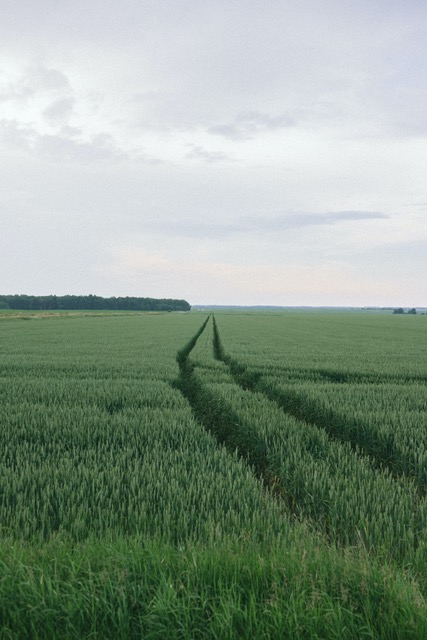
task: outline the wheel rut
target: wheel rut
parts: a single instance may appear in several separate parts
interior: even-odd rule
[[[192,350],[209,322],[209,316],[202,326],[192,339],[177,353],[177,360],[179,368],[179,377],[173,384],[187,400],[197,421],[222,445],[232,454],[236,453],[251,467],[254,474],[270,494],[284,506],[289,514],[296,515],[296,507],[293,497],[288,493],[275,472],[270,467],[265,445],[252,427],[239,417],[227,404],[204,385],[200,377],[197,373],[196,367],[189,357]]]
[[[364,437],[368,429],[362,422],[355,420],[348,420],[344,421],[342,416],[330,410],[325,412],[319,404],[288,387],[285,391],[271,385],[264,381],[261,372],[249,371],[246,366],[230,356],[224,350],[215,318],[213,316],[213,347],[214,357],[226,364],[234,380],[242,389],[263,394],[267,399],[275,403],[287,414],[306,424],[313,426],[326,432],[330,438],[345,444],[349,444],[354,452],[358,455],[368,456],[374,466],[380,470],[387,470],[397,482],[413,481],[421,498],[426,496],[427,488],[414,477],[407,473],[399,456],[399,452],[395,444],[393,432],[386,438],[382,437],[374,438],[369,444]]]
[[[332,544],[343,546],[363,545],[369,553],[378,543],[377,519],[386,517],[387,534],[397,541],[393,552],[403,561],[409,548],[413,554],[423,539],[424,521],[423,500],[412,481],[398,474],[394,466],[387,467],[383,460],[373,455],[373,449],[362,448],[357,441],[351,442],[342,435],[337,435],[326,423],[326,418],[313,420],[307,413],[298,393],[287,397],[283,392],[267,385],[259,372],[252,373],[243,365],[225,353],[214,315],[208,317],[199,330],[177,354],[179,375],[173,385],[187,400],[198,423],[233,455],[238,455],[251,469],[255,476],[286,513],[306,523]],[[327,467],[327,437],[325,453],[312,450],[311,435],[301,441],[301,465],[306,460],[314,475],[307,477],[303,469],[295,465],[291,449],[284,467],[282,457],[249,414],[240,413],[238,401],[236,405],[215,388],[215,383],[204,380],[203,365],[191,360],[190,354],[211,319],[212,322],[213,357],[225,364],[231,380],[228,384],[244,390],[262,395],[286,414],[297,418],[303,430],[304,425],[325,433],[332,441],[352,446],[342,455],[349,456],[350,468],[354,470],[358,457],[362,466],[356,478],[368,481],[369,497],[378,490],[396,496],[387,507],[387,516],[383,516],[381,503],[372,513],[369,506],[361,522],[358,510],[348,513],[345,485],[341,480],[345,477],[345,471],[336,469],[338,446],[331,452],[332,468]],[[400,541],[401,532],[397,531],[393,514],[395,509],[401,510],[402,518],[413,535]],[[335,495],[333,503],[324,495],[325,487]],[[375,480],[376,471],[384,475]],[[338,493],[334,493],[336,487],[341,487]],[[356,455],[352,459],[351,448]]]

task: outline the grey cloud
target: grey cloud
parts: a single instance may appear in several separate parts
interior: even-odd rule
[[[7,147],[25,149],[30,149],[34,141],[37,136],[37,132],[31,127],[21,125],[21,124],[14,120],[1,119],[0,122],[0,139],[2,146]]]
[[[337,212],[331,212],[323,214],[313,214],[313,219],[312,223],[327,224],[331,222],[337,222],[349,220],[364,220],[383,219],[387,219],[391,216],[380,212],[360,211],[341,211]],[[314,222],[314,220],[319,216],[319,221]]]
[[[18,23],[28,24],[28,34],[54,35],[55,44],[71,41],[77,52],[81,43],[89,40],[94,49],[119,47],[135,53],[129,91],[135,95],[134,125],[144,129],[177,130],[200,128],[232,140],[245,140],[265,131],[296,125],[313,128],[336,124],[348,133],[357,125],[355,134],[406,134],[420,135],[427,130],[424,105],[426,101],[425,35],[418,25],[425,24],[425,6],[420,1],[385,7],[384,3],[344,3],[333,0],[327,10],[307,0],[263,3],[259,1],[213,2],[191,0],[182,7],[181,3],[142,3],[126,0],[120,6],[109,1],[88,7],[79,0],[56,11],[40,9],[40,15],[51,15],[52,24],[35,14],[29,23],[30,10],[23,12],[17,5],[10,13],[10,33],[16,32]],[[45,82],[56,82],[45,70],[39,72]],[[79,18],[84,5],[84,22]],[[120,75],[119,62],[115,75]],[[415,63],[411,58],[418,51]],[[233,118],[238,111],[244,115]],[[265,116],[264,111],[277,115]]]
[[[407,129],[418,136],[426,131],[425,108],[426,96],[425,33],[426,4],[417,0],[400,3],[331,1],[327,7],[307,0],[290,0],[286,2],[236,1],[143,2],[131,0],[86,3],[81,0],[58,7],[50,0],[40,0],[36,6],[15,2],[3,11],[4,38],[12,43],[22,40],[27,48],[36,43],[52,42],[52,49],[80,51],[80,44],[89,42],[94,49],[104,47],[110,51],[117,47],[136,52],[132,76],[132,90],[147,97],[142,120],[144,126],[177,129],[199,127],[209,128],[211,133],[234,139],[244,139],[263,131],[293,124],[291,119],[295,114],[299,124],[314,127],[329,122],[351,127],[356,122],[372,124],[365,129],[383,131],[385,121],[394,133]],[[46,86],[65,86],[66,78],[57,71],[42,67],[33,71],[33,79],[20,95],[32,90],[37,82]],[[265,109],[280,114],[284,104],[290,117],[279,123],[275,117],[263,123],[258,114]],[[258,116],[247,121],[233,118],[233,114],[244,109],[254,110]]]
[[[56,100],[47,107],[43,112],[43,116],[48,122],[55,123],[62,120],[67,119],[71,114],[76,100],[72,97],[59,98],[61,99]]]
[[[337,212],[328,212],[324,213],[304,212],[293,213],[265,219],[248,218],[248,228],[252,231],[283,231],[301,228],[311,226],[320,226],[333,225],[349,221],[369,221],[379,219],[389,219],[388,215],[379,212],[359,211],[341,211]]]
[[[89,162],[107,160],[118,160],[127,156],[119,147],[110,134],[100,134],[87,140],[78,139],[79,130],[71,127],[63,127],[61,133],[51,135],[41,134],[34,128],[21,125],[15,121],[2,120],[0,124],[0,139],[4,145],[38,155],[52,158],[56,160],[69,161]]]
[[[77,140],[61,135],[39,135],[36,142],[36,151],[42,155],[49,156],[54,159],[83,162],[83,163],[110,160],[118,160],[124,158],[125,154],[118,148],[113,138],[107,134],[100,134],[87,141],[83,140]]]
[[[75,162],[83,164],[93,162],[100,162],[109,161],[113,162],[129,160],[139,163],[154,165],[163,164],[160,159],[140,151],[123,149],[112,135],[105,133],[84,137],[81,129],[64,125],[56,134],[40,134],[36,128],[22,125],[15,121],[3,119],[0,123],[0,143],[5,147],[23,150],[30,154],[63,162]]]
[[[26,75],[26,82],[32,86],[37,90],[45,90],[56,91],[70,88],[70,82],[64,73],[57,69],[48,67],[41,65],[29,68]]]
[[[182,219],[178,221],[165,221],[161,222],[145,221],[141,224],[145,230],[168,235],[201,238],[219,239],[241,234],[252,233],[265,233],[289,231],[311,226],[333,225],[350,221],[370,221],[380,219],[387,220],[390,216],[381,212],[358,211],[340,211],[342,212],[312,213],[302,212],[283,215],[270,218],[256,217],[240,217],[232,223],[220,222],[207,222],[189,219]]]
[[[0,90],[0,101],[4,102],[9,101],[27,101],[39,93],[56,93],[71,92],[71,86],[67,77],[59,70],[41,65],[28,67],[22,75],[13,82],[4,83]]]
[[[81,136],[83,133],[82,129],[77,127],[73,127],[68,125],[63,125],[61,128],[61,133],[64,137],[71,138],[75,138]]]
[[[226,161],[230,161],[232,159],[226,154],[221,152],[215,151],[210,151],[198,145],[190,145],[191,149],[187,154],[186,157],[192,159],[199,159],[209,163],[213,163]]]
[[[3,85],[0,89],[0,102],[22,101],[26,101],[33,96],[35,92],[33,87],[21,82],[15,83],[8,83]]]
[[[291,118],[285,115],[273,117],[265,113],[253,112],[249,112],[238,115],[232,123],[216,125],[209,127],[208,132],[212,134],[219,135],[236,140],[249,139],[254,137],[254,135],[268,131],[272,131],[295,126],[295,121]]]

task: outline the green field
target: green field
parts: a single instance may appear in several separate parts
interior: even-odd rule
[[[260,312],[174,313],[24,314],[28,321],[8,310],[0,320],[0,638],[214,638],[221,639],[249,638],[427,638],[427,316],[340,312]]]

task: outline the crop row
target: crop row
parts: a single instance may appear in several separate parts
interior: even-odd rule
[[[379,464],[390,469],[393,474],[412,478],[416,484],[420,493],[424,495],[427,489],[427,435],[426,426],[427,404],[427,390],[425,385],[417,384],[405,386],[388,383],[375,385],[357,384],[346,385],[328,384],[296,384],[290,387],[275,376],[261,376],[257,382],[257,387],[278,401],[284,407],[288,407],[303,418],[324,428],[333,436],[350,442],[357,445],[377,460]]]
[[[310,472],[313,462],[336,450],[336,465],[349,458],[360,462],[370,479],[369,460],[357,455],[349,446],[324,441],[326,432],[286,416],[276,403],[237,385],[228,365],[212,357],[212,321],[202,327],[200,315],[166,315],[160,316],[86,318],[48,321],[4,321],[0,333],[0,493],[1,541],[0,615],[4,637],[61,638],[104,637],[291,638],[426,638],[425,567],[419,519],[418,548],[411,553],[407,540],[417,506],[403,523],[403,544],[398,541],[396,555],[406,555],[400,568],[377,560],[394,557],[389,548],[397,540],[384,538],[384,554],[378,548],[369,556],[361,549],[336,547],[332,521],[324,517],[331,504],[321,505],[310,526],[288,515],[298,510],[301,521],[310,504],[304,475],[298,501],[291,494],[280,465],[297,441]],[[396,487],[395,516],[400,517],[400,500],[403,495],[419,500],[411,485],[395,480],[386,472],[381,475],[384,484],[369,485],[374,494],[377,488]],[[258,366],[268,362],[269,346],[258,340]],[[343,479],[336,478],[338,490],[355,490],[345,468]],[[281,456],[273,456],[275,445],[283,447]],[[305,438],[296,439],[300,430],[308,430]],[[387,528],[388,507],[384,511]]]
[[[216,314],[228,355],[252,369],[283,376],[287,380],[302,380],[341,382],[399,382],[404,385],[427,380],[426,363],[427,354],[426,317],[402,317],[380,314],[310,312],[300,313],[293,312],[277,314]]]
[[[395,363],[395,358],[387,364],[383,358],[379,358],[383,368],[381,373],[365,375],[365,382],[355,382],[351,375],[347,378],[350,382],[337,382],[332,375],[326,382],[324,376],[313,377],[313,368],[304,376],[304,365],[310,361],[303,351],[298,370],[286,365],[287,359],[283,353],[281,365],[271,364],[286,342],[286,321],[270,325],[276,342],[270,353],[260,349],[260,343],[253,343],[250,349],[246,346],[239,351],[235,344],[227,342],[227,361],[238,383],[262,393],[279,404],[284,410],[298,419],[308,422],[326,430],[330,436],[359,448],[374,459],[380,467],[387,467],[394,476],[406,476],[414,479],[420,493],[424,495],[427,488],[427,439],[426,435],[427,387],[421,374],[396,377],[390,377]],[[330,341],[338,356],[326,350],[324,358],[334,360],[342,356],[339,343],[335,345]],[[412,363],[418,372],[426,347],[421,341],[418,356]],[[321,334],[306,340],[306,348],[307,343],[317,350],[324,339]],[[235,326],[228,320],[223,323],[226,335],[235,336]],[[346,367],[356,366],[357,360],[347,352]],[[397,333],[392,348],[399,349]],[[258,361],[249,353],[254,352],[258,348]],[[373,349],[378,348],[372,340]]]
[[[266,394],[237,384],[222,346],[214,321],[211,337],[214,348],[196,347],[191,355],[196,368],[193,374],[193,387],[202,399],[198,412],[210,429],[231,448],[235,447],[249,461],[294,514],[310,520],[333,541],[346,545],[362,545],[377,556],[422,566],[425,552],[426,540],[427,509],[425,500],[420,498],[415,484],[403,478],[395,479],[387,469],[378,469],[375,460],[352,448],[348,442],[341,442],[330,438],[326,430],[311,423],[299,420],[290,415]],[[213,360],[212,352],[217,356],[220,360]]]
[[[176,376],[175,346],[184,342],[192,327],[200,326],[200,318],[190,318],[187,325],[176,315],[174,325],[168,316],[151,318],[117,318],[113,320],[118,345],[108,341],[110,326],[105,319],[30,322],[10,324],[15,340],[4,345],[6,355],[16,368],[16,375],[12,375],[13,367],[3,371],[0,387],[0,507],[2,536],[29,541],[48,540],[54,535],[81,541],[93,536],[111,540],[123,536],[159,540],[178,545],[207,542],[228,537],[270,541],[293,535],[287,519],[276,504],[269,499],[244,462],[226,452],[195,422],[188,405],[171,383]],[[47,361],[51,359],[63,376],[46,375],[37,365],[39,355]],[[96,363],[98,377],[87,377],[88,362]],[[80,328],[78,344],[71,337],[76,326]],[[12,355],[13,351],[23,359],[21,368]],[[141,367],[145,376],[138,375]]]

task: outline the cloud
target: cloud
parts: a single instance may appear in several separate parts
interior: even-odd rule
[[[238,217],[232,222],[216,222],[183,218],[179,220],[153,221],[142,221],[141,225],[144,230],[167,235],[200,238],[220,239],[236,235],[253,233],[257,234],[288,231],[313,226],[326,226],[349,222],[383,220],[387,220],[390,216],[380,212],[358,211],[337,211],[339,212],[315,213],[309,213],[303,212],[286,214],[274,217]]]
[[[16,265],[15,287],[26,289],[28,251],[21,239],[25,226],[29,246],[36,223],[49,244],[78,246],[83,227],[90,240],[85,246],[87,264],[95,265],[114,242],[155,248],[171,259],[159,276],[170,294],[194,280],[199,261],[203,274],[191,298],[202,300],[203,280],[207,295],[224,302],[230,276],[236,279],[227,301],[238,300],[240,283],[256,284],[257,273],[265,273],[251,300],[262,304],[277,267],[277,298],[285,275],[284,260],[307,270],[307,282],[327,262],[335,260],[360,270],[365,262],[363,277],[368,283],[371,264],[384,276],[377,289],[380,297],[393,255],[377,248],[424,237],[426,224],[412,204],[426,202],[425,151],[427,84],[427,3],[411,0],[405,3],[280,0],[187,0],[183,3],[128,0],[61,3],[43,0],[33,4],[6,0],[2,18],[0,81],[0,168],[8,178],[2,186],[4,262]],[[51,272],[60,289],[65,275],[75,291],[87,285],[86,274],[60,272],[53,262]],[[142,272],[133,280],[132,267],[115,281],[117,295],[129,281],[128,294],[146,287]],[[411,275],[420,292],[425,291],[424,272],[420,266]],[[349,275],[342,296],[358,286]],[[226,268],[227,262],[252,266],[252,270]],[[181,273],[176,265],[191,260],[188,272]],[[409,248],[397,265],[413,260]],[[295,274],[295,303],[301,283]],[[152,280],[152,296],[161,294]],[[312,300],[321,303],[320,297],[313,289]],[[96,292],[98,280],[94,277],[90,287]],[[422,264],[421,248],[414,260]],[[31,270],[36,282],[37,260]],[[215,279],[215,268],[225,276]],[[9,220],[6,237],[4,216]]]
[[[75,97],[65,97],[56,100],[43,110],[43,115],[46,120],[51,123],[56,123],[68,118],[71,114],[75,103]]]
[[[15,149],[22,149],[29,150],[37,133],[33,127],[25,126],[15,120],[2,119],[0,122],[0,140],[3,147],[7,147]]]
[[[187,158],[192,159],[197,159],[202,160],[209,163],[214,163],[226,161],[231,161],[231,158],[226,154],[222,152],[214,151],[210,151],[206,149],[199,145],[190,144],[190,151],[186,155]]]
[[[33,96],[35,92],[33,87],[29,86],[25,83],[18,82],[16,83],[4,83],[0,88],[0,103],[4,103],[18,101],[26,101]]]
[[[33,86],[34,90],[47,91],[62,91],[65,89],[70,89],[70,82],[66,75],[58,69],[42,65],[38,65],[29,68],[26,74],[25,82]]]
[[[15,121],[4,120],[0,122],[0,139],[4,146],[8,145],[10,148],[23,150],[30,154],[52,160],[64,162],[80,162],[84,163],[111,160],[117,161],[127,157],[126,152],[122,150],[111,135],[104,133],[92,136],[87,139],[83,139],[79,136],[81,132],[78,128],[64,127],[58,134],[41,134],[35,127],[25,126]]]
[[[49,94],[68,93],[72,91],[70,83],[65,74],[60,70],[42,65],[28,66],[22,73],[14,77],[11,81],[5,82],[0,86],[0,102],[12,101],[25,102],[38,95],[43,94]]]
[[[74,161],[86,163],[97,162],[109,160],[119,160],[125,157],[125,154],[120,150],[115,141],[109,134],[99,134],[88,140],[75,140],[63,135],[39,135],[36,141],[35,150],[41,155],[45,155],[54,160],[69,161]]]
[[[262,132],[295,125],[321,127],[328,123],[347,129],[357,124],[362,131],[397,133],[400,128],[409,127],[420,135],[426,131],[425,104],[426,95],[425,32],[426,6],[420,0],[407,3],[329,2],[327,7],[307,0],[211,2],[207,0],[165,3],[125,1],[119,5],[111,1],[89,3],[90,7],[80,0],[52,11],[52,0],[39,0],[38,11],[18,3],[8,3],[2,15],[4,29],[3,40],[11,47],[17,46],[31,54],[48,41],[52,59],[67,59],[68,65],[81,64],[77,77],[119,89],[124,95],[139,94],[147,97],[140,120],[148,126],[177,130],[199,126],[231,140],[247,139]],[[49,65],[32,65],[33,78],[25,88],[32,90],[37,86],[65,88],[66,76]],[[92,64],[87,65],[89,50]]]
[[[235,140],[242,140],[251,139],[258,134],[270,131],[275,131],[286,128],[293,127],[296,125],[295,121],[291,118],[287,116],[278,116],[274,117],[265,113],[253,112],[239,114],[231,123],[215,125],[208,128],[208,133],[221,136]]]
[[[306,226],[321,225],[329,225],[349,221],[365,221],[383,219],[387,219],[391,216],[380,212],[360,211],[335,211],[337,212],[315,213],[305,213],[307,212],[296,213],[284,216],[279,216],[270,220],[268,225],[273,229],[285,229],[298,228]]]

